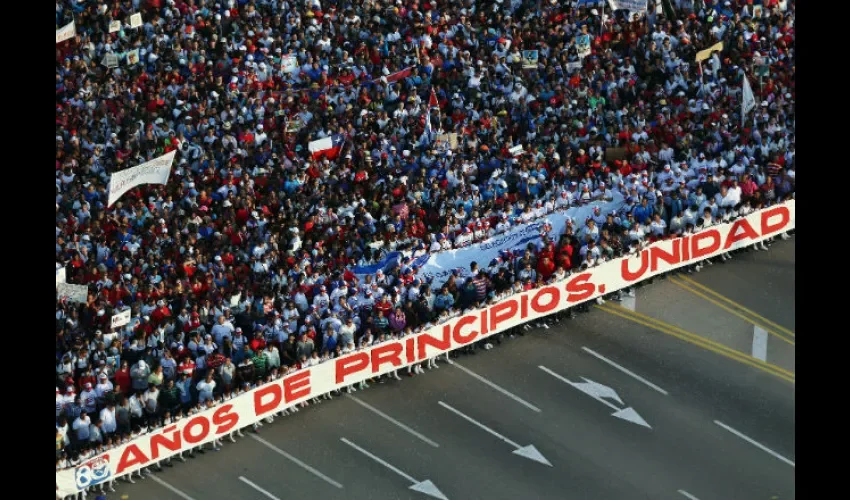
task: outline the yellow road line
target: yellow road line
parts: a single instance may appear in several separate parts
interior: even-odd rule
[[[605,305],[596,307],[605,312],[628,320],[674,337],[725,357],[753,367],[789,382],[795,385],[795,374],[787,370],[751,357],[743,353],[681,329],[619,306]]]
[[[767,367],[777,370],[790,377],[795,377],[795,373],[780,367],[757,359],[752,357],[747,353],[732,348],[683,329],[683,328],[670,324],[639,312],[626,309],[618,305],[608,304],[612,307],[616,307],[618,312],[621,311],[642,320],[653,324],[661,328],[671,330],[685,336],[693,338],[712,346],[715,348],[736,356],[740,356],[748,360],[752,360]]]
[[[679,276],[671,276],[670,281],[677,286],[682,288],[699,297],[742,319],[748,323],[757,325],[764,329],[766,332],[776,337],[793,346],[795,346],[795,342],[792,340],[778,333],[766,325],[754,319],[749,317],[738,311],[714,299],[683,282],[678,281]]]
[[[735,301],[711,289],[691,278],[683,275],[677,276],[691,285],[742,311],[765,324],[770,326],[779,331],[791,337],[795,337],[795,333],[791,330],[784,327],[770,320],[747,308]]]

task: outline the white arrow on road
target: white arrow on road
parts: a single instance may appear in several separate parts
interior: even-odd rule
[[[345,438],[341,438],[341,441],[394,472],[412,483],[409,489],[416,491],[441,500],[449,500],[434,484],[431,480],[418,481],[408,474],[354,443]]]
[[[595,398],[607,398],[612,399],[622,405],[624,403],[614,389],[583,377],[582,378],[586,382],[573,384],[575,387],[589,395]]]
[[[501,440],[516,448],[512,453],[551,467],[553,466],[533,445],[522,446],[484,425],[447,404],[439,400],[438,404]]]
[[[603,398],[613,399],[620,404],[624,404],[614,389],[583,377],[584,382],[573,382],[549,369],[547,367],[540,365],[540,369],[567,384],[577,389],[616,411],[611,415],[613,416],[651,429],[651,427],[632,407],[626,407],[622,409]]]

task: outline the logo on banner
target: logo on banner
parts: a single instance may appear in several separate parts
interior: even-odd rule
[[[109,455],[106,454],[88,461],[77,467],[75,473],[75,480],[77,488],[80,490],[99,484],[107,480],[111,477],[111,472],[109,459]]]

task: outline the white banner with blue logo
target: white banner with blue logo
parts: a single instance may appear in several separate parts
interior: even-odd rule
[[[532,222],[515,226],[508,231],[483,242],[463,248],[423,255],[407,265],[419,267],[416,276],[426,282],[430,282],[432,289],[439,288],[449,277],[456,268],[461,276],[469,275],[470,263],[477,262],[480,268],[487,268],[492,260],[498,257],[501,251],[524,250],[529,243],[540,243],[542,239],[542,228],[547,221],[551,226],[548,236],[555,243],[565,231],[567,219],[572,219],[575,233],[583,226],[585,219],[592,216],[595,207],[600,207],[600,212],[605,215],[624,206],[624,197],[620,192],[613,192],[613,201],[607,202],[599,201],[554,212]],[[361,277],[374,274],[379,270],[388,270],[411,254],[407,252],[391,252],[378,263],[367,266],[358,266],[353,269],[354,273]]]
[[[647,12],[647,0],[609,0],[609,4],[613,10],[626,10],[633,14],[637,13],[642,15]]]

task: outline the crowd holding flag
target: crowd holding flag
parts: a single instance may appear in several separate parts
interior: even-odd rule
[[[311,153],[314,160],[325,158],[329,160],[334,160],[338,157],[344,143],[344,136],[341,134],[333,134],[333,135],[320,139],[309,142],[308,148]]]

